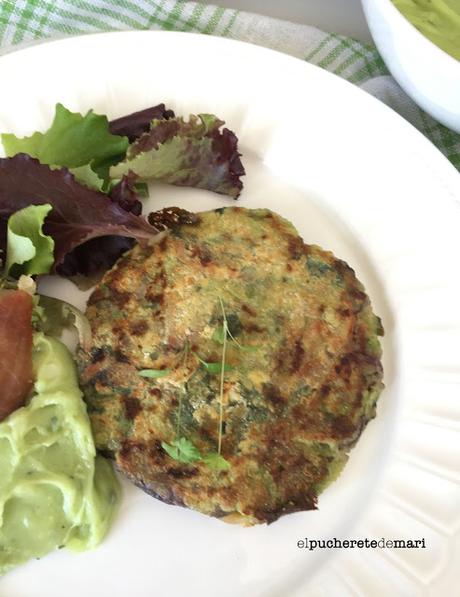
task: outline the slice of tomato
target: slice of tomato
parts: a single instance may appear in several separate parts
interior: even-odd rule
[[[32,325],[31,320],[33,304],[31,295],[21,290],[6,291],[0,295],[0,422],[12,412],[23,405],[33,384],[32,355]]]

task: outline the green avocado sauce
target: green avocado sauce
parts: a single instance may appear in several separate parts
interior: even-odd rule
[[[119,500],[120,488],[110,463],[96,454],[89,421],[77,380],[75,365],[66,347],[59,340],[35,333],[33,357],[35,378],[34,395],[28,404],[14,412],[0,424],[0,575],[31,558],[39,558],[56,548],[65,546],[76,551],[93,548],[102,540],[108,530]]]
[[[460,0],[392,0],[395,5],[406,18],[424,35],[434,43],[457,60],[460,60]]]

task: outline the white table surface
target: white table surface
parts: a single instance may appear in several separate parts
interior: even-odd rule
[[[210,0],[206,3],[262,14],[295,22],[313,25],[326,31],[340,33],[370,43],[371,38],[362,10],[360,0]]]

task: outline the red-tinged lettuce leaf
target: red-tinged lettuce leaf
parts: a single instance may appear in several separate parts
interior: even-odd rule
[[[128,149],[126,159],[110,169],[110,176],[116,178],[132,172],[142,179],[155,179],[167,183],[183,186],[190,186],[210,190],[237,198],[242,190],[242,182],[240,178],[245,172],[237,147],[238,140],[234,133],[226,128],[220,130],[224,122],[211,115],[201,114],[197,116],[191,115],[187,123],[182,117],[153,121],[149,132],[142,134]]]
[[[67,255],[58,269],[59,274],[69,278],[79,274],[88,277],[93,277],[111,268],[121,255],[133,247],[135,240],[127,237],[110,235],[89,240],[76,248]],[[123,177],[119,182],[113,185],[108,194],[111,200],[118,204],[123,210],[138,216],[142,213],[142,205],[138,198],[136,186],[137,182],[137,177],[131,173]]]
[[[72,277],[79,274],[88,277],[93,277],[111,268],[121,255],[133,247],[135,240],[127,237],[111,235],[92,239],[78,246],[65,257],[64,262],[58,267],[58,273],[66,277]],[[123,210],[138,216],[142,213],[142,205],[138,198],[136,186],[138,177],[130,173],[113,185],[108,194],[111,200],[118,204]]]
[[[118,135],[128,137],[130,144],[144,133],[149,131],[151,123],[155,119],[159,120],[173,118],[175,115],[173,111],[166,108],[164,102],[153,107],[142,110],[114,120],[109,123],[109,130],[112,135]]]
[[[117,236],[107,236],[91,240],[77,247],[67,255],[63,263],[59,268],[59,273],[64,276],[71,277],[80,274],[93,279],[101,272],[110,269],[120,256],[131,248],[135,243],[134,239]],[[198,215],[176,207],[170,207],[148,214],[148,221],[157,231],[165,231],[184,224],[192,225],[199,222]],[[130,205],[126,194],[120,189],[112,195],[112,200],[118,200],[120,205],[125,209],[134,213],[133,208],[134,203]],[[129,182],[125,181],[125,187],[133,183],[134,178]],[[75,280],[81,286],[81,280]],[[137,203],[141,204],[135,199]]]
[[[117,203],[123,209],[138,216],[142,213],[142,204],[139,200],[138,196],[138,191],[136,187],[137,180],[137,176],[130,172],[122,177],[120,181],[113,186],[108,193],[111,199]]]
[[[91,239],[99,239],[108,236],[126,237],[140,241],[146,241],[152,239],[158,231],[143,219],[125,210],[103,193],[91,189],[78,183],[67,168],[54,169],[25,154],[18,154],[14,157],[0,159],[0,236],[1,248],[5,251],[6,227],[9,216],[20,209],[32,205],[51,204],[52,209],[45,221],[43,231],[52,237],[55,243],[54,254],[54,270],[58,270],[68,254]],[[78,271],[84,271],[87,265],[78,263]],[[91,254],[86,256],[91,260],[95,257]]]
[[[80,275],[91,278],[94,278],[93,283],[98,280],[101,274],[110,269],[123,254],[134,246],[135,240],[131,238],[120,236],[110,235],[92,239],[78,246],[65,256],[63,263],[56,268],[57,273],[62,276],[71,278]],[[77,285],[83,289],[87,289],[87,283],[83,283],[78,280],[74,280]]]

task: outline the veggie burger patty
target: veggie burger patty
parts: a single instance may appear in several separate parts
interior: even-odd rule
[[[367,422],[375,416],[375,405],[383,386],[379,335],[383,334],[382,326],[352,268],[317,246],[305,244],[291,224],[269,210],[232,207],[200,213],[195,224],[179,225],[159,243],[145,247],[136,245],[106,274],[89,299],[87,314],[94,334],[90,350],[79,349],[79,367],[97,448],[114,459],[118,469],[145,491],[166,502],[188,507],[230,522],[249,524],[274,521],[285,513],[316,508],[318,494],[339,474]]]

